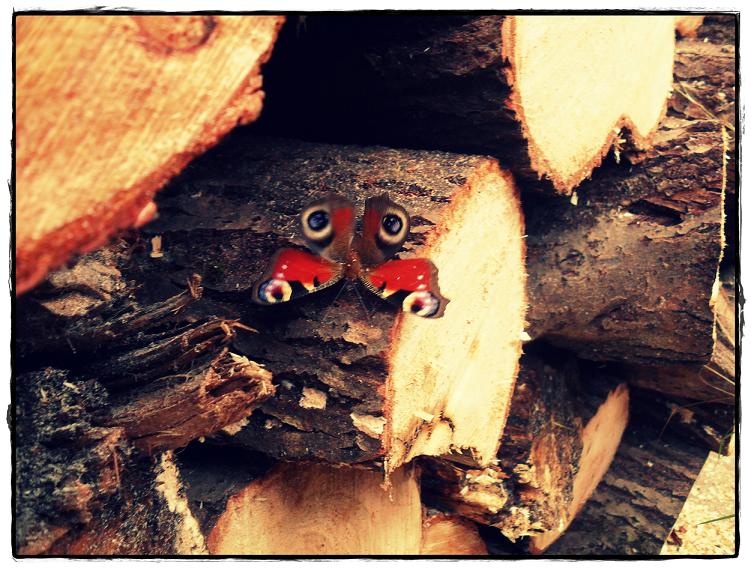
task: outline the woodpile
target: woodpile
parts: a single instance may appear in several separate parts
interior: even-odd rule
[[[270,16],[18,16],[17,23],[18,117],[15,387],[15,554],[36,555],[483,556],[489,554],[650,554],[665,539],[707,451],[724,451],[735,426],[735,263],[737,228],[734,17],[600,16],[350,15]],[[652,495],[663,507],[640,502],[634,495]],[[434,297],[446,299],[439,310],[428,310]]]

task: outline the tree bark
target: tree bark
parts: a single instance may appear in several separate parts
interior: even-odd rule
[[[666,119],[657,135],[654,148],[638,156],[638,161],[631,167],[613,164],[604,167],[578,189],[575,201],[526,201],[529,290],[528,334],[534,339],[542,336],[559,346],[572,350],[581,358],[659,365],[667,364],[706,363],[712,357],[714,316],[710,302],[717,276],[722,247],[722,204],[725,178],[723,172],[723,138],[720,126],[713,122]]]
[[[47,272],[63,264],[74,254],[100,248],[116,231],[145,223],[155,212],[151,200],[157,190],[184,167],[194,157],[215,144],[235,125],[255,120],[261,112],[262,99],[260,67],[268,58],[284,17],[276,16],[233,17],[229,16],[51,16],[21,14],[15,19],[17,104],[16,113],[16,294],[22,294],[41,281]]]
[[[121,426],[103,426],[100,418],[108,412],[109,398],[105,389],[94,380],[79,381],[67,371],[47,368],[43,370],[21,374],[17,377],[15,422],[16,464],[14,555],[21,556],[60,555],[146,555],[187,554],[197,551],[196,544],[190,537],[190,525],[175,504],[175,496],[166,491],[169,480],[169,464],[163,457],[157,461],[138,452]]]
[[[270,131],[299,135],[301,129],[315,140],[396,145],[492,155],[519,177],[535,180],[543,176],[557,191],[568,194],[598,165],[625,126],[633,143],[645,149],[661,118],[670,91],[675,31],[673,18],[522,16],[387,16],[377,18],[309,16],[297,32],[290,28],[280,42],[280,50],[268,73],[273,102],[264,121]],[[620,69],[603,83],[600,69]]]
[[[607,473],[586,504],[565,532],[544,553],[555,555],[658,555],[707,456],[707,449],[686,436],[685,431],[667,428],[664,404],[655,393],[639,392],[634,389],[631,419],[620,446]]]

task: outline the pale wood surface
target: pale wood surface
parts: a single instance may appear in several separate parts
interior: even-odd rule
[[[133,225],[158,188],[182,169],[188,161],[214,144],[236,124],[251,122],[260,114],[262,101],[260,66],[268,58],[283,16],[56,16],[22,15],[16,19],[16,181],[17,293],[23,293],[75,252],[99,247],[113,232]]]

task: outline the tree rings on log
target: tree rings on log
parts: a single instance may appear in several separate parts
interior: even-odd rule
[[[642,149],[647,148],[665,112],[666,102],[671,92],[674,43],[674,22],[672,17],[612,16],[531,16],[505,17],[502,26],[502,54],[509,62],[507,76],[511,89],[510,104],[522,126],[532,167],[540,175],[550,179],[557,190],[567,194],[589,175],[620,137],[622,128],[628,129],[633,144]]]

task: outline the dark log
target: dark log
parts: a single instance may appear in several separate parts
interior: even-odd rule
[[[714,313],[710,303],[721,257],[722,204],[724,185],[722,128],[714,121],[683,121],[669,117],[658,132],[653,149],[640,155],[633,166],[613,164],[602,168],[577,190],[575,203],[531,200],[526,205],[530,310],[527,315],[528,333],[534,339],[542,336],[584,358],[659,365],[666,364],[706,363],[712,357]]]
[[[714,306],[715,315],[714,344],[710,361],[704,365],[640,366],[627,366],[624,372],[631,383],[640,387],[661,392],[675,398],[702,401],[702,407],[723,404],[733,408],[736,398],[736,328],[735,324],[736,306],[734,289],[735,283],[734,279],[723,284],[719,290]],[[732,427],[732,408],[729,409],[730,422],[721,421],[723,431]],[[693,407],[697,404],[686,401],[678,405]]]
[[[492,459],[498,444],[518,362],[524,301],[521,228],[518,201],[509,179],[491,159],[441,153],[317,145],[272,139],[256,139],[242,133],[193,166],[164,193],[159,205],[164,217],[144,229],[145,234],[162,236],[163,258],[153,259],[145,252],[135,259],[128,278],[180,282],[187,274],[200,273],[214,310],[258,329],[259,334],[238,332],[232,349],[264,364],[274,375],[279,391],[233,436],[222,434],[223,440],[284,459],[321,459],[341,464],[386,459],[389,470],[419,454],[467,453],[482,463]],[[443,317],[431,320],[400,313],[366,292],[362,300],[350,290],[331,289],[279,306],[258,306],[251,301],[251,288],[278,247],[302,244],[296,232],[297,216],[308,202],[330,191],[343,193],[361,207],[365,197],[386,191],[412,214],[413,229],[402,256],[428,256],[438,267],[441,292],[451,300]],[[477,383],[478,374],[489,378]],[[495,285],[506,291],[497,295]]]
[[[568,193],[595,168],[619,136],[618,131],[627,125],[631,140],[644,149],[661,119],[669,92],[674,43],[674,18],[592,17],[565,18],[537,16],[422,16],[386,15],[379,17],[308,16],[297,31],[290,27],[281,37],[268,71],[269,107],[263,122],[271,132],[306,136],[315,140],[394,145],[492,155],[518,176],[535,180],[543,176],[560,192]],[[600,69],[619,68],[605,84],[601,79]],[[596,52],[597,65],[586,64]]]
[[[123,428],[103,426],[99,418],[108,411],[108,393],[94,380],[79,381],[64,370],[48,369],[18,375],[16,379],[15,446],[15,519],[14,552],[17,556],[124,555],[149,555],[186,554],[198,551],[190,536],[190,523],[177,503],[177,496],[169,493],[169,460],[146,457],[139,453],[128,439]]]
[[[667,427],[663,402],[657,403],[659,395],[652,393],[644,395],[637,392],[632,407],[632,415],[621,444],[609,470],[588,501],[565,532],[546,550],[546,554],[559,555],[658,555],[676,519],[707,456],[708,450],[687,436],[684,430]]]
[[[162,377],[144,389],[132,390],[113,400],[107,424],[123,427],[126,434],[138,448],[150,453],[159,450],[182,448],[192,440],[211,435],[222,429],[239,428],[238,423],[244,420],[264,401],[274,394],[275,389],[271,382],[271,373],[246,358],[224,350],[208,364],[173,376]]]
[[[737,15],[707,15],[704,23],[697,31],[697,37],[682,39],[676,43],[675,80],[674,89],[669,108],[669,115],[681,118],[717,121],[723,127],[727,146],[726,155],[727,194],[725,201],[725,244],[724,265],[735,265],[739,235],[739,196],[737,192],[737,160],[736,141],[739,125],[736,107],[736,94],[735,90],[737,61],[735,48],[738,22]]]

